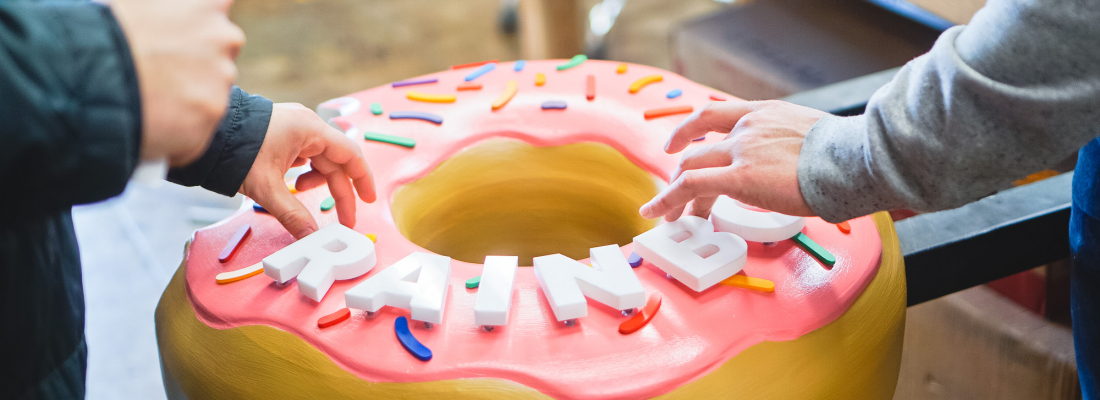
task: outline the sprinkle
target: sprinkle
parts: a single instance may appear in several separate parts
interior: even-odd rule
[[[381,107],[380,103],[374,102],[375,103],[371,103],[370,108],[373,115],[381,115],[383,112],[382,105]]]
[[[525,68],[526,62],[525,60],[519,60],[514,63],[514,71],[519,72],[521,71]]]
[[[487,64],[492,63],[496,63],[499,61],[495,59],[490,60],[472,63],[456,65],[452,66],[450,70],[454,70],[474,67],[478,67]]]
[[[851,231],[851,227],[849,221],[845,221],[837,224],[836,225],[840,231],[846,234],[850,233]]]
[[[291,194],[295,194],[298,193],[293,183],[287,183],[288,190],[289,190]]]
[[[480,283],[481,276],[477,276],[472,278],[471,278],[465,282],[465,286],[469,289],[478,288],[478,287]]]
[[[535,82],[536,86],[542,86],[546,83],[546,78],[545,74],[541,73],[536,73],[536,77]]]
[[[551,101],[546,101],[542,103],[541,108],[545,110],[548,109],[566,109],[568,104],[564,101],[556,100],[549,100]]]
[[[333,197],[330,196],[324,200],[321,204],[320,207],[321,211],[327,211],[331,210],[334,206],[335,202]]]
[[[713,94],[712,93],[709,97],[711,100],[716,101],[726,101],[726,99],[725,97]]]
[[[569,61],[556,67],[557,70],[560,71],[566,70],[577,66],[587,60],[587,56],[582,54],[578,54]]]
[[[618,74],[622,74],[626,72],[628,68],[628,66],[626,63],[622,63],[617,66],[616,71]]]
[[[831,266],[835,264],[836,260],[834,255],[829,252],[824,248],[802,233],[800,232],[791,238],[794,242],[823,263]]]
[[[433,123],[439,125],[443,123],[443,118],[438,115],[424,112],[414,111],[396,111],[390,113],[389,117],[391,120],[402,119],[417,119]]]
[[[645,307],[641,309],[630,319],[619,325],[619,332],[622,334],[629,334],[639,330],[649,323],[660,308],[662,300],[660,293],[654,292],[649,298]]]
[[[676,98],[682,95],[682,90],[680,89],[674,89],[670,91],[666,94],[666,98],[672,99]]]
[[[253,207],[254,211],[258,212],[262,212],[267,213],[267,210],[257,203],[253,203]]]
[[[638,92],[644,87],[650,84],[659,82],[663,81],[663,76],[659,74],[654,75],[650,75],[639,79],[630,85],[629,89],[629,93],[633,94]]]
[[[472,81],[485,74],[495,69],[497,63],[489,63],[481,66],[476,70],[472,72],[465,76],[465,81]]]
[[[220,273],[215,276],[217,284],[225,284],[245,279],[260,274],[263,270],[263,264],[261,262],[250,266],[237,270]]]
[[[364,132],[364,139],[367,140],[392,144],[409,148],[413,148],[417,142],[413,139],[404,137],[396,136],[373,132]]]
[[[698,138],[691,140],[694,142],[702,141],[706,139],[706,137],[705,135]]]
[[[469,82],[465,82],[457,86],[457,90],[460,91],[475,90],[479,90],[483,87],[481,83]]]
[[[395,331],[399,341],[408,352],[421,361],[429,361],[432,357],[432,351],[418,341],[412,334],[409,328],[407,319],[403,316],[399,316],[395,321]]]
[[[377,235],[372,233],[368,233],[364,235],[366,236],[373,242],[377,242]]]
[[[456,101],[456,95],[440,94],[430,94],[413,91],[407,91],[407,97],[409,100],[438,103],[452,103]]]
[[[630,257],[629,255],[628,261],[629,265],[633,268],[636,268],[643,264],[644,259],[641,256],[634,252],[631,252]]]
[[[350,310],[347,308],[343,308],[335,312],[322,317],[318,319],[317,324],[319,328],[326,328],[337,324],[346,320],[350,317]]]
[[[219,261],[223,263],[227,262],[233,255],[238,248],[241,242],[249,236],[251,231],[250,225],[246,224],[241,226],[229,240],[223,249],[219,256]]]
[[[594,75],[588,75],[586,82],[586,97],[588,101],[592,101],[595,97],[596,84]]]
[[[408,86],[425,84],[434,83],[438,82],[438,78],[426,78],[420,79],[403,81],[395,82],[391,83],[391,87],[394,88]]]
[[[767,292],[773,292],[775,287],[774,281],[758,278],[737,274],[720,282],[725,285]]]
[[[645,119],[649,119],[678,114],[689,113],[693,111],[693,106],[677,106],[675,107],[661,108],[657,109],[645,110],[644,115]]]
[[[505,105],[514,97],[517,91],[517,82],[514,80],[509,80],[504,91],[492,104],[492,109],[495,110],[502,108]]]

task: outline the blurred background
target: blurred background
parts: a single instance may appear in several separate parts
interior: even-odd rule
[[[701,83],[746,99],[783,98],[843,115],[860,113],[869,93],[890,79],[897,67],[928,50],[942,30],[968,21],[984,0],[675,0],[236,0],[230,16],[247,34],[247,43],[238,60],[240,87],[280,102],[298,102],[312,108],[328,99],[461,64],[486,60],[568,58],[575,54],[649,65],[674,71]],[[909,308],[905,353],[896,399],[1080,399],[1069,332],[1066,266],[1059,261]],[[155,399],[164,397],[152,315],[160,295],[180,263],[184,244],[194,230],[226,217],[243,204],[240,196],[232,199],[163,182],[132,182],[123,196],[74,209],[74,216],[83,259],[89,348],[88,399]],[[1032,179],[1053,176],[1073,168],[1070,161]],[[912,214],[895,214],[899,220]]]

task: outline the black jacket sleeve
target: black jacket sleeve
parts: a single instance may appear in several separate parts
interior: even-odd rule
[[[88,3],[0,3],[0,187],[7,191],[18,191],[19,195],[0,196],[0,216],[34,217],[68,209],[71,205],[102,200],[121,193],[138,161],[141,135],[141,110],[137,79],[126,38],[107,6]]]
[[[229,106],[205,154],[187,167],[171,169],[168,174],[168,181],[187,186],[201,186],[206,189],[227,196],[232,196],[238,192],[259,151],[267,131],[273,107],[272,101],[257,95],[250,95],[235,85],[230,96]]]

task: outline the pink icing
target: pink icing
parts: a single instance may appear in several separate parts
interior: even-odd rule
[[[632,65],[626,74],[615,74],[617,63],[591,61],[562,72],[553,68],[564,61],[531,61],[522,72],[514,72],[509,62],[475,81],[484,84],[482,91],[454,91],[468,70],[447,71],[426,76],[439,78],[439,83],[414,87],[418,92],[458,94],[454,104],[419,103],[405,99],[405,88],[380,87],[350,95],[364,103],[357,113],[343,118],[359,129],[416,138],[415,150],[357,139],[374,171],[380,200],[372,204],[359,203],[356,231],[378,234],[376,269],[358,279],[337,282],[319,304],[299,293],[294,282],[281,288],[264,275],[225,285],[215,284],[215,274],[249,266],[294,240],[270,215],[244,210],[225,221],[197,232],[187,260],[186,280],[189,297],[199,319],[216,330],[248,325],[267,325],[292,333],[317,348],[341,367],[366,380],[376,382],[413,382],[468,378],[496,378],[514,381],[556,398],[632,398],[658,396],[707,374],[741,351],[760,342],[793,340],[831,322],[849,308],[876,273],[882,246],[875,225],[869,217],[852,220],[850,235],[819,219],[811,219],[802,231],[836,255],[836,265],[829,270],[788,240],[769,248],[750,242],[746,275],[775,281],[775,292],[765,293],[722,285],[697,293],[676,282],[648,262],[635,270],[647,291],[664,295],[663,305],[650,324],[632,335],[621,335],[616,329],[626,319],[618,311],[591,301],[588,316],[571,328],[556,322],[530,267],[519,269],[509,325],[486,333],[472,322],[476,290],[464,289],[463,281],[480,274],[481,265],[452,261],[451,289],[443,323],[430,330],[415,324],[412,333],[435,353],[431,362],[420,362],[405,352],[394,335],[394,319],[409,312],[387,307],[371,319],[356,310],[350,320],[321,331],[316,320],[345,306],[343,292],[414,251],[426,251],[403,237],[393,223],[389,202],[397,187],[426,175],[437,163],[486,138],[511,137],[544,147],[592,140],[609,145],[657,177],[667,177],[680,158],[661,151],[668,134],[684,115],[644,120],[644,109],[683,105],[704,106],[716,92],[674,74],[646,66]],[[445,118],[441,126],[413,120],[394,121],[369,113],[371,102],[381,103],[386,111],[412,110],[436,113]],[[320,212],[318,206],[329,194],[324,187],[296,194],[323,225],[336,222],[336,211]],[[217,254],[241,224],[251,224],[253,232],[229,263],[218,263]],[[511,78],[519,81],[518,95],[500,110],[490,111],[490,105]],[[626,90],[637,77],[663,73],[665,81],[649,85],[633,96]],[[568,110],[547,112],[539,106],[544,100],[567,100]],[[585,76],[596,75],[597,93],[594,101],[585,100]],[[536,88],[533,77],[538,71],[547,74],[547,85]],[[673,100],[663,95],[672,88],[683,89],[683,95]],[[706,144],[722,139],[723,135],[709,135]],[[621,248],[628,256],[632,244]]]

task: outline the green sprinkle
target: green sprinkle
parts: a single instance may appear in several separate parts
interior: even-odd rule
[[[835,264],[836,260],[835,256],[807,236],[800,232],[791,238],[795,243],[819,260],[824,263],[831,266]]]
[[[414,139],[397,136],[389,135],[373,132],[364,132],[364,139],[374,141],[386,143],[412,148],[415,146],[416,142]]]
[[[371,111],[374,115],[381,115],[383,112],[383,110],[380,104],[381,103],[374,102],[373,104],[372,102],[370,107]]]
[[[323,211],[327,211],[331,210],[334,206],[335,202],[334,198],[330,196],[321,203],[320,208]]]
[[[572,68],[577,66],[587,60],[587,56],[583,54],[575,55],[569,62],[557,66],[556,69],[560,71]]]
[[[477,276],[467,280],[465,284],[466,288],[471,289],[479,287],[481,276]]]

